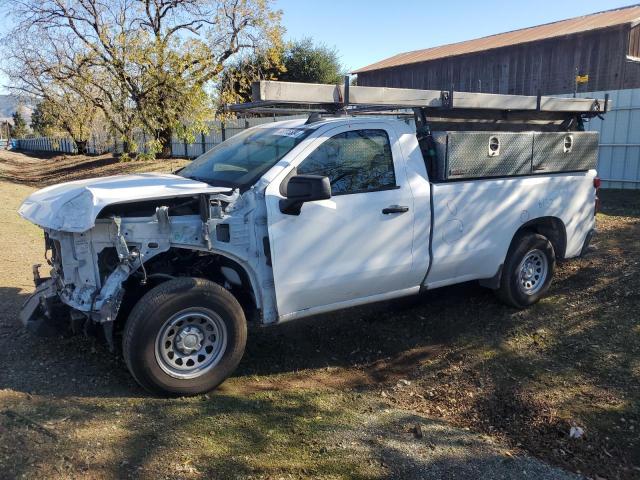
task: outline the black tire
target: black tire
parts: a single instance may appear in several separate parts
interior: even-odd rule
[[[495,292],[499,299],[508,305],[518,308],[524,308],[537,302],[545,295],[550,286],[555,268],[555,253],[552,245],[546,237],[535,233],[524,232],[514,238],[510,247],[503,267],[500,286]],[[525,266],[526,271],[521,268],[526,257],[528,261]]]
[[[179,278],[162,283],[145,294],[133,308],[126,323],[123,336],[123,355],[129,370],[139,384],[152,393],[173,396],[197,395],[214,389],[233,373],[242,358],[246,344],[247,328],[244,312],[234,296],[218,284],[199,278]],[[195,355],[201,352],[196,361],[203,357],[212,362],[193,378],[177,378],[171,368],[188,368],[173,364],[181,353],[175,343],[179,335],[184,339],[186,327],[192,332],[199,332],[188,341],[199,340],[200,350],[191,352]],[[169,354],[174,361],[167,358],[167,353],[162,351],[164,335],[173,335]],[[216,358],[207,358],[208,353],[203,350],[210,347]],[[204,346],[204,342],[218,342],[215,349],[210,345]],[[178,375],[188,375],[179,370]],[[178,324],[171,326],[177,320]]]

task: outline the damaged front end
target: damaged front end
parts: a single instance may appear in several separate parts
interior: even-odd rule
[[[21,321],[31,331],[39,335],[46,336],[67,332],[75,334],[89,331],[94,325],[102,325],[111,347],[113,323],[118,313],[124,294],[123,284],[143,263],[142,245],[128,245],[122,229],[122,218],[113,216],[108,223],[97,221],[95,227],[86,232],[76,233],[45,229],[45,258],[50,269],[49,277],[43,278],[40,271],[42,265],[33,265],[34,282],[37,288],[23,305],[20,314]],[[115,257],[116,261],[105,262],[106,257]],[[169,244],[158,239],[156,245]]]
[[[241,195],[238,191],[208,192],[181,197],[151,198],[135,202],[106,205],[95,217],[93,226],[85,231],[71,232],[43,226],[45,239],[45,258],[50,271],[48,277],[41,277],[42,265],[34,266],[35,291],[23,305],[20,315],[22,321],[29,330],[40,335],[50,335],[62,332],[89,334],[101,329],[112,350],[114,323],[127,296],[138,299],[154,285],[178,276],[201,276],[213,279],[230,289],[246,292],[255,308],[265,320],[263,307],[268,307],[266,321],[275,321],[277,315],[272,297],[264,304],[259,292],[274,287],[267,246],[263,245],[266,234],[264,203],[255,200],[264,193],[253,188]]]

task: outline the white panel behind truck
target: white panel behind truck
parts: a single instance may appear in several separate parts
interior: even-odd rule
[[[210,150],[174,175],[126,175],[66,183],[45,188],[25,199],[19,214],[42,228],[50,271],[44,276],[34,267],[36,290],[20,311],[25,327],[37,333],[102,331],[113,349],[115,332],[122,333],[122,353],[133,376],[144,388],[162,395],[191,395],[214,389],[234,371],[244,353],[248,320],[268,325],[338,309],[408,295],[454,283],[477,279],[515,309],[535,304],[549,289],[556,261],[583,254],[593,234],[598,182],[594,168],[597,137],[580,131],[583,119],[603,113],[602,101],[420,91],[261,82],[254,103],[233,108],[277,113],[313,109],[310,119],[270,123],[250,128]],[[388,115],[394,107],[401,116],[413,109],[416,126]]]

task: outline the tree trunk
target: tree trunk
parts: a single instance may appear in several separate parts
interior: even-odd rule
[[[161,146],[161,150],[159,153],[159,158],[170,158],[172,153],[171,145],[172,141],[172,129],[166,128],[158,132],[158,138],[160,141]]]
[[[133,136],[130,134],[125,134],[123,138],[123,152],[121,153],[126,154],[134,153],[136,152],[132,152],[134,141]]]
[[[78,154],[85,155],[87,152],[87,141],[85,140],[74,140],[76,145]]]

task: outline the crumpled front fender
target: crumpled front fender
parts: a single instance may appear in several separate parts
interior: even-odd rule
[[[58,335],[68,330],[70,317],[70,308],[61,302],[57,292],[55,279],[50,278],[42,281],[24,303],[20,311],[19,317],[24,326],[31,332],[39,336],[43,336],[48,337]]]

